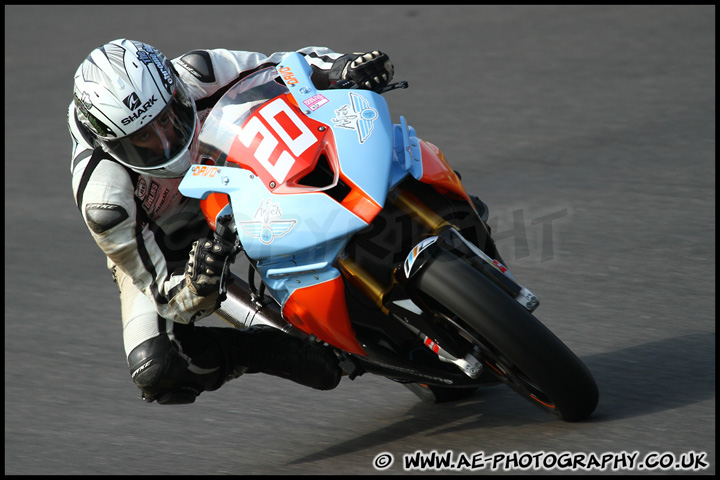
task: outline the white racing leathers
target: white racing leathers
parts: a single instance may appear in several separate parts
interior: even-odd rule
[[[181,179],[166,179],[141,176],[122,166],[94,144],[76,117],[72,102],[68,112],[68,124],[73,142],[71,170],[73,190],[76,202],[92,236],[107,257],[108,268],[113,272],[121,292],[124,347],[127,355],[138,345],[160,334],[166,334],[174,341],[173,324],[190,324],[211,314],[216,306],[217,296],[199,297],[193,294],[185,283],[184,271],[192,242],[206,235],[209,231],[200,209],[198,200],[183,197],[177,189]],[[284,54],[274,53],[268,57],[260,53],[218,49],[193,51],[171,61],[196,103],[199,121],[203,122],[212,107],[229,88],[242,78],[263,68],[275,66]],[[342,55],[321,47],[307,47],[300,50],[312,66],[319,86],[327,81],[333,62]],[[196,373],[203,373],[198,366]]]

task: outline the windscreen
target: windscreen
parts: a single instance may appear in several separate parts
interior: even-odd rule
[[[254,111],[269,100],[288,92],[287,87],[276,82],[277,72],[274,68],[266,68],[247,77],[236,84],[223,96],[213,108],[203,125],[199,138],[200,147],[199,154],[201,163],[237,167],[239,166],[227,161],[227,152],[240,131],[241,127]]]

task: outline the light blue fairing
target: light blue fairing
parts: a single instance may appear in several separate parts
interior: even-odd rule
[[[409,174],[419,179],[422,175],[420,151],[414,129],[407,126],[403,117],[399,126],[392,124],[386,102],[380,95],[366,90],[317,90],[310,80],[311,68],[300,54],[292,53],[276,69],[261,71],[233,87],[216,106],[206,121],[199,140],[214,148],[226,151],[241,131],[238,125],[243,124],[255,106],[280,94],[289,91],[307,116],[332,128],[342,173],[383,207],[388,191]],[[240,241],[249,258],[257,261],[257,268],[271,295],[282,305],[296,288],[306,287],[332,279],[340,274],[331,264],[354,234],[369,225],[322,191],[293,194],[273,194],[253,172],[232,165],[201,171],[201,166],[193,166],[178,187],[186,197],[204,198],[213,191],[229,195]],[[285,78],[286,87],[275,84],[263,85],[279,74]]]

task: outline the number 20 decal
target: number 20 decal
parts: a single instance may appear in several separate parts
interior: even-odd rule
[[[311,131],[282,99],[277,99],[261,109],[260,113],[272,129],[268,129],[257,117],[251,118],[242,130],[239,136],[239,140],[244,146],[249,148],[258,133],[262,136],[262,140],[253,154],[255,158],[272,176],[279,183],[283,183],[295,162],[297,158],[318,141]],[[299,130],[300,134],[293,138],[288,133],[280,124],[276,118],[280,113],[284,113]],[[278,137],[285,143],[292,153],[292,155],[287,151],[283,149],[275,163],[271,163],[270,159],[279,142]]]

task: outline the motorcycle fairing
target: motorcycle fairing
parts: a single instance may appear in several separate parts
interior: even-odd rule
[[[321,123],[330,128],[334,137],[341,172],[378,204],[383,207],[390,185],[386,180],[389,175],[392,161],[393,137],[386,132],[393,132],[393,126],[387,104],[383,97],[371,91],[355,89],[348,90],[334,89],[318,91],[311,80],[312,69],[301,54],[291,53],[278,66],[278,71],[289,86],[288,90],[307,118]],[[322,103],[315,101],[322,98]]]
[[[390,190],[398,184],[409,174],[413,175],[417,179],[421,179],[423,165],[422,160],[422,156],[419,145],[419,140],[416,135],[414,128],[408,125],[404,117],[401,115],[400,120],[401,124],[393,124],[393,160],[390,175]]]
[[[357,355],[365,356],[366,354],[356,339],[350,320],[346,305],[343,281],[338,272],[336,276],[326,281],[305,287],[296,288],[282,307],[283,318],[296,327],[330,344]]]
[[[289,54],[276,69],[264,69],[239,82],[224,95],[205,122],[200,137],[201,146],[217,166],[194,165],[179,185],[182,195],[203,199],[209,224],[213,225],[218,215],[228,210],[223,197],[207,198],[211,193],[228,195],[239,239],[248,257],[253,260],[270,294],[299,328],[316,332],[344,331],[339,337],[323,339],[348,351],[363,352],[354,339],[346,307],[337,291],[342,279],[333,262],[355,233],[368,226],[383,207],[389,190],[409,174],[452,190],[464,189],[453,185],[454,174],[440,156],[418,139],[402,117],[400,125],[392,125],[386,102],[379,94],[365,90],[317,90],[310,80],[311,68],[300,54]],[[315,171],[323,160],[333,173],[325,184],[307,185],[306,176]],[[332,312],[328,317],[314,315],[309,310]],[[287,86],[271,82],[279,73]],[[314,304],[303,307],[302,302],[311,300]]]
[[[220,193],[210,193],[206,198],[200,201],[201,210],[208,224],[215,231],[217,219],[221,216],[233,213],[230,207],[229,198],[227,195]]]
[[[472,205],[471,200],[455,171],[449,165],[440,149],[431,143],[422,140],[419,142],[422,158],[422,176],[417,180],[432,185],[439,193],[448,194],[467,201]]]

